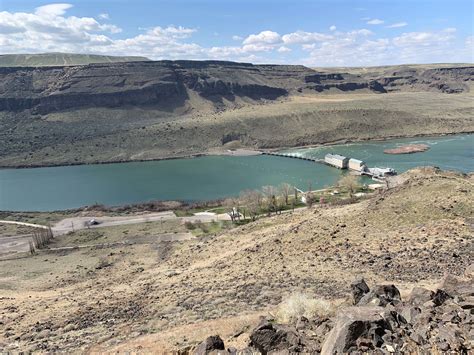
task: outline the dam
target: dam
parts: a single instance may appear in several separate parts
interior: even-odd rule
[[[262,152],[263,155],[268,155],[289,158],[303,160],[322,164],[340,169],[347,169],[356,172],[360,175],[364,175],[370,177],[375,180],[384,180],[386,177],[396,175],[397,173],[393,168],[383,167],[368,168],[362,160],[351,158],[336,154],[326,154],[325,159],[304,156],[294,153],[266,152]]]

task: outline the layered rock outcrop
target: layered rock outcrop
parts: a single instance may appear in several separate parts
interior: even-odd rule
[[[395,91],[435,91],[447,93],[457,93],[469,91],[469,83],[474,77],[474,67],[437,68],[433,69],[404,68],[399,71],[382,71],[357,74],[343,72],[320,72],[301,66],[277,65],[257,65],[219,61],[138,61],[118,63],[101,63],[73,66],[27,67],[0,67],[0,111],[17,111],[30,110],[34,114],[41,114],[92,107],[102,107],[109,108],[135,106],[148,106],[164,110],[172,110],[183,106],[189,101],[191,93],[196,93],[202,100],[222,104],[224,99],[232,101],[239,97],[256,101],[265,100],[275,100],[289,94],[297,94],[303,92],[356,92],[360,90],[377,93],[385,93]]]

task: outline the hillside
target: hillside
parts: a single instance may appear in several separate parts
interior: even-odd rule
[[[0,55],[0,67],[37,67],[60,66],[68,66],[85,65],[95,63],[110,63],[121,62],[144,61],[148,61],[149,59],[145,57],[131,56],[115,56],[97,55],[85,54],[63,53],[43,53],[39,54],[8,54]]]
[[[472,116],[474,112],[471,88],[474,77],[474,67],[470,65],[432,65],[353,69],[315,70],[301,66],[279,65],[261,65],[216,61],[147,61],[52,67],[0,67],[0,139],[5,143],[0,148],[0,166],[26,166],[89,163],[175,157],[226,149],[225,143],[252,148],[263,148],[323,143],[336,141],[422,134],[435,134],[474,131]]]
[[[40,251],[37,255],[0,261],[0,288],[2,293],[0,335],[0,347],[8,351],[85,351],[90,352],[113,351],[152,352],[181,349],[196,345],[208,336],[218,334],[225,340],[226,346],[246,347],[253,328],[259,323],[259,316],[276,317],[280,304],[296,293],[303,293],[333,305],[324,312],[332,312],[331,307],[347,304],[353,279],[363,276],[371,288],[376,284],[395,284],[404,298],[415,285],[433,290],[444,274],[461,276],[472,261],[473,177],[429,168],[411,170],[398,178],[398,186],[354,204],[318,206],[259,220],[227,231],[177,242],[160,241],[162,234],[183,233],[184,226],[171,221],[84,230],[60,237],[49,246],[53,249]],[[317,336],[327,333],[332,326],[327,322],[327,329]]]

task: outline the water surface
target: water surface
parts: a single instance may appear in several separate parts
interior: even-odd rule
[[[276,185],[287,182],[305,191],[310,183],[313,189],[320,188],[333,184],[340,178],[342,171],[323,165],[301,160],[262,155],[245,157],[223,156],[211,156],[195,158],[160,161],[25,169],[8,169],[0,170],[0,210],[23,211],[47,211],[74,208],[97,203],[109,205],[117,205],[155,200],[184,200],[189,201],[210,200],[236,195],[242,190],[260,188],[265,185]],[[370,142],[312,148],[286,150],[307,156],[322,157],[327,153],[337,153],[364,160],[371,166],[383,166],[394,167],[399,173],[419,165],[434,165],[446,169],[458,170],[465,172],[474,171],[474,135],[458,135],[445,137],[431,138],[398,139],[389,141]],[[427,152],[405,155],[383,155],[383,150],[407,143],[426,143],[432,148]]]

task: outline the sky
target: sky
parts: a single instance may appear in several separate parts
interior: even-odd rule
[[[143,56],[153,59],[203,59],[226,60],[257,63],[300,64],[315,67],[390,65],[394,64],[474,62],[474,1],[470,0],[287,0],[166,0],[74,0],[62,2],[22,0],[0,0],[0,54],[59,52]]]

